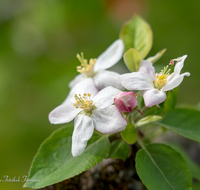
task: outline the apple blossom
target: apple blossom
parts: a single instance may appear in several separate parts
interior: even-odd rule
[[[90,78],[89,78],[79,83],[71,90],[70,94],[70,98],[67,98],[61,105],[57,107],[52,111],[50,112],[49,117],[49,121],[53,124],[60,124],[69,122],[75,118],[74,123],[74,129],[72,137],[72,154],[74,157],[80,155],[84,150],[87,144],[87,142],[91,137],[95,129],[102,133],[113,133],[118,132],[124,130],[127,124],[126,121],[118,110],[115,105],[111,105],[114,103],[114,96],[121,91],[117,89],[112,87],[107,87],[102,90],[98,92],[97,88],[95,86],[94,81]],[[71,96],[73,93],[73,97]]]
[[[77,67],[77,71],[81,73],[78,75],[69,83],[69,87],[71,88],[76,84],[81,81],[87,78],[93,78],[95,84],[98,89],[102,89],[108,86],[112,86],[119,89],[124,89],[124,88],[121,84],[118,78],[119,74],[115,72],[104,70],[111,67],[117,63],[121,58],[123,54],[124,48],[124,44],[122,40],[118,39],[112,44],[96,59],[90,59],[89,61],[89,65],[87,59],[84,59],[83,53],[81,53],[81,55],[77,54],[77,58],[78,58],[81,64],[82,65]]]
[[[137,106],[138,102],[135,96],[134,92],[121,92],[119,93],[115,96],[114,101],[115,105],[121,113],[123,113],[128,112],[128,113],[132,112],[133,109]]]
[[[169,74],[170,70],[167,65],[160,73],[155,73],[155,69],[152,64],[151,62],[147,61],[144,60],[140,62],[140,67],[138,72],[135,72],[121,75],[120,78],[122,85],[129,90],[144,90],[143,92],[143,96],[145,103],[146,107],[151,107],[158,104],[162,103],[166,98],[166,93],[164,92],[171,90],[176,87],[179,86],[185,76],[190,76],[190,73],[186,72],[182,74],[180,74],[182,67],[183,69],[185,58],[186,60],[187,54],[179,58],[173,60],[177,62],[174,68],[174,72],[171,74]]]

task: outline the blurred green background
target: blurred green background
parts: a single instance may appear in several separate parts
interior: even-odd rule
[[[190,106],[194,107],[199,106],[200,98],[200,76],[199,72],[200,68],[199,58],[200,44],[200,37],[199,33],[200,27],[200,1],[162,0],[93,0],[81,1],[47,0],[0,0],[0,124],[0,148],[1,152],[0,163],[0,179],[4,180],[3,176],[7,175],[11,178],[15,177],[17,178],[27,174],[33,158],[39,146],[59,125],[51,125],[48,120],[48,113],[62,102],[67,95],[69,89],[68,84],[73,78],[77,74],[76,67],[79,63],[76,57],[77,53],[84,52],[85,58],[94,58],[101,54],[113,41],[117,39],[123,23],[128,20],[136,13],[144,17],[151,25],[154,35],[154,44],[149,56],[153,55],[163,48],[167,48],[167,51],[158,63],[165,65],[172,59],[183,55],[188,54],[183,72],[189,71],[192,75],[185,78],[179,89],[179,95],[178,104]],[[21,190],[24,183],[0,182],[0,189],[4,190]],[[123,63],[120,63],[114,68],[120,72],[125,70]]]

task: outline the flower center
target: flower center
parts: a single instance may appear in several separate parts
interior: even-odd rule
[[[84,93],[82,97],[80,93],[79,95],[75,94],[74,98],[75,96],[76,103],[73,103],[73,104],[76,108],[80,108],[84,110],[86,112],[91,112],[94,108],[93,101],[89,98],[91,98],[91,94],[89,93]]]
[[[160,90],[165,86],[167,82],[167,78],[170,74],[169,73],[171,69],[168,69],[168,64],[162,71],[161,69],[161,73],[157,74],[159,73],[156,73],[156,80],[154,82],[154,87]]]
[[[97,60],[95,59],[90,59],[89,61],[89,65],[87,59],[84,59],[83,53],[80,54],[82,55],[77,54],[77,58],[78,58],[81,64],[81,66],[77,66],[77,71],[84,74],[88,77],[92,77],[96,74],[95,73],[93,69],[95,64]]]

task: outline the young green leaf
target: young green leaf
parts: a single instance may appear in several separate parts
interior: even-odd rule
[[[111,143],[111,145],[110,151],[109,158],[116,159],[121,159],[125,161],[130,151],[129,145],[126,144],[123,140],[119,139],[114,141]]]
[[[128,125],[127,123],[126,129],[122,131],[121,132],[121,136],[125,142],[127,142],[129,144],[134,144],[136,142],[137,138],[137,131],[136,133],[135,128],[133,124],[129,123]]]
[[[191,190],[192,188],[192,180],[190,172],[188,167],[181,155],[171,148],[165,145],[159,144],[151,144],[138,151],[136,157],[136,167],[138,174],[146,187],[150,190]]]
[[[140,52],[132,48],[131,48],[126,52],[124,53],[123,58],[125,63],[127,67],[131,72],[135,72],[139,70],[139,63],[142,59],[142,56]]]
[[[145,117],[138,121],[135,125],[136,129],[138,127],[140,127],[149,123],[162,119],[162,117],[157,115],[150,115],[146,117]]]
[[[165,49],[164,49],[160,51],[155,55],[146,59],[148,61],[152,63],[154,63],[158,61],[162,56],[165,52],[167,50]]]
[[[191,172],[193,178],[197,179],[196,180],[200,181],[200,168],[188,155],[181,147],[175,144],[169,143],[171,144],[166,144],[169,146],[178,152],[179,152],[186,162]]]
[[[187,109],[176,109],[169,111],[163,118],[163,119],[157,122],[160,125],[177,133],[187,138],[200,142],[200,111]]]
[[[137,15],[133,17],[133,19],[126,23],[125,23],[120,32],[120,37],[123,41],[125,45],[125,52],[131,48],[133,48],[138,51],[141,52],[142,56],[142,60],[148,54],[152,46],[153,40],[153,34],[150,26],[147,22]]]
[[[107,136],[100,136],[95,133],[88,142],[88,144],[84,152],[80,155],[74,158],[71,153],[72,135],[73,129],[72,125],[56,130],[49,138],[47,138],[44,142],[39,149],[33,161],[29,174],[28,181],[23,185],[26,187],[35,188],[35,189],[47,186],[64,180],[79,174],[84,171],[85,171],[100,162],[106,157],[109,152],[110,146],[109,140],[108,140]],[[33,181],[37,179],[39,181]]]

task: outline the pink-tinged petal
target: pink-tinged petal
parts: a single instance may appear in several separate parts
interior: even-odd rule
[[[134,92],[122,92],[120,93],[119,93],[115,96],[114,101],[115,105],[121,113],[128,112],[130,113],[133,109],[137,106],[138,102],[135,96]]]
[[[184,73],[180,75],[176,75],[169,81],[168,82],[161,90],[162,91],[167,91],[171,90],[180,85],[180,84],[183,80],[184,76],[190,76],[190,74],[191,73],[187,72],[185,73]]]
[[[72,102],[69,101],[65,103],[60,105],[50,112],[49,117],[49,119],[50,123],[55,124],[60,124],[67,123],[74,119],[76,116],[81,110],[79,107],[78,109],[73,106]]]
[[[98,92],[94,98],[93,97],[93,102],[96,107],[99,108],[104,108],[109,106],[113,104],[114,103],[114,99],[115,95],[119,93],[120,92],[122,92],[118,89],[114,88],[110,86],[108,87],[107,87]]]
[[[143,92],[143,96],[146,108],[147,107],[151,107],[155,105],[159,104],[165,101],[166,97],[166,96],[165,92],[162,92],[156,89],[149,89],[151,90],[147,90]]]
[[[115,106],[116,106],[118,110],[122,113],[127,113],[125,112],[130,113],[132,111],[131,107],[129,107],[125,106],[124,102],[120,99],[114,99]]]
[[[151,76],[152,80],[155,80],[155,69],[152,64],[151,62],[144,60],[143,59],[140,63],[139,72],[142,72],[147,74]]]
[[[117,63],[122,57],[124,49],[124,44],[122,40],[120,39],[119,39],[112,43],[97,59],[97,63],[96,61],[94,68],[95,73],[97,71],[104,70],[111,67]]]
[[[175,67],[174,68],[174,73],[179,75],[184,65],[184,62],[187,57],[187,55],[185,55],[181,57],[181,61],[176,63]]]
[[[84,150],[87,144],[87,141],[92,137],[94,130],[94,126],[91,118],[88,116],[82,114],[78,114],[76,118],[75,117],[74,125],[74,129],[72,137],[72,147],[71,152],[72,150],[72,155],[75,157],[81,154]]]
[[[75,102],[75,100],[74,95],[77,94],[77,95],[79,94],[83,95],[85,93],[91,93],[91,99],[98,93],[98,89],[96,87],[92,78],[88,78],[84,80],[75,85],[72,89],[69,94],[69,97],[71,97],[70,101]]]
[[[94,77],[94,79],[93,77],[96,87],[100,90],[108,86],[112,86],[121,90],[124,90],[124,87],[122,86],[118,77],[121,76],[118,73],[110,71],[102,70],[104,71],[99,71]]]
[[[123,118],[121,114],[116,107],[117,106],[112,105],[103,109],[98,109],[93,110],[92,117],[91,115],[94,125],[95,129],[102,133],[106,134],[111,133],[115,133],[124,130],[127,124],[126,120]]]
[[[131,90],[145,90],[152,89],[153,87],[153,80],[148,74],[140,72],[132,72],[134,73],[124,74],[119,77],[119,78],[121,82],[121,83],[126,89]]]
[[[87,78],[82,74],[77,75],[69,84],[69,87],[72,88],[78,83]]]
[[[127,101],[127,105],[128,105],[133,109],[137,106],[138,102],[136,98],[129,98],[131,99]]]

